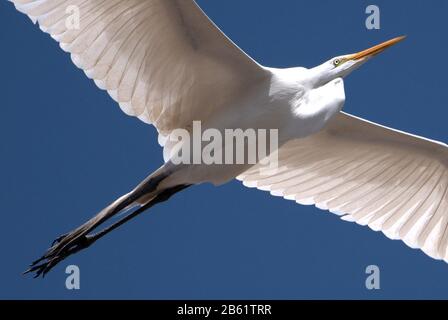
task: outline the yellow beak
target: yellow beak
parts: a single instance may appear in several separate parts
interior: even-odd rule
[[[377,45],[370,48],[354,54],[348,57],[348,59],[353,60],[358,60],[366,57],[370,57],[380,53],[386,49],[399,42],[403,40],[407,36],[400,36],[387,41]]]

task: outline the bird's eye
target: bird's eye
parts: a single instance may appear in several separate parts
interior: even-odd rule
[[[333,61],[333,65],[336,66],[338,66],[340,63],[341,62],[340,59],[334,59]]]

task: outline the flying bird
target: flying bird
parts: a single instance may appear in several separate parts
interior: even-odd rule
[[[106,90],[124,112],[156,127],[164,153],[164,163],[131,191],[114,201],[91,219],[76,229],[57,238],[45,254],[26,271],[43,276],[65,258],[88,247],[108,233],[156,204],[167,200],[174,194],[190,186],[202,183],[222,184],[236,178],[246,186],[268,191],[273,195],[333,212],[345,220],[368,226],[392,239],[400,239],[413,248],[419,248],[433,258],[448,261],[448,148],[445,144],[382,126],[342,112],[345,99],[344,78],[371,58],[404,39],[398,37],[357,53],[338,56],[312,68],[272,68],[260,65],[238,47],[220,31],[193,0],[11,0],[17,9],[27,15],[58,42],[63,50],[71,54],[72,62],[102,89]],[[220,164],[190,163],[174,163],[171,135],[177,128],[192,132],[193,121],[199,121],[204,128],[214,128],[219,132],[229,129],[278,129],[278,148],[270,153],[277,156],[277,167],[264,169],[260,158],[254,163]],[[67,22],[68,6],[79,9],[79,26],[75,28]],[[101,231],[97,228],[109,221]]]

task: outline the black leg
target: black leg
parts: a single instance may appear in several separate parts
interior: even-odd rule
[[[53,243],[44,256],[32,263],[30,267],[25,273],[35,272],[35,277],[43,276],[47,273],[60,262],[70,256],[80,251],[89,247],[95,242],[120,226],[158,203],[168,200],[172,195],[188,187],[190,185],[181,185],[163,191],[148,203],[145,205],[140,207],[115,223],[98,232],[93,234],[88,233],[104,221],[102,219],[94,220],[95,218],[91,220],[87,223],[67,234],[58,237]],[[124,207],[119,205],[118,208]]]

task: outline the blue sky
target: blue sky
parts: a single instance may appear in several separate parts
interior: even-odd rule
[[[56,236],[80,224],[117,197],[126,192],[162,163],[162,156],[154,128],[123,114],[117,104],[73,66],[69,58],[48,35],[44,34],[8,2],[0,1],[0,59],[2,63],[0,75],[0,201],[1,205],[0,246],[1,253],[0,298],[48,298],[213,299],[236,298],[290,299],[303,298],[448,298],[448,265],[364,227],[342,221],[332,214],[271,196],[267,193],[246,188],[236,181],[217,188],[207,185],[191,188],[120,228],[88,250],[66,260],[42,281],[20,275],[30,261],[38,257]],[[447,116],[448,32],[446,25],[447,1],[360,1],[234,0],[220,1],[200,0],[200,4],[210,17],[245,51],[262,64],[275,67],[314,66],[333,56],[354,52],[396,36],[406,34],[406,40],[365,65],[346,79],[346,111],[379,123],[442,141],[448,142]],[[71,292],[65,288],[65,266],[75,264],[81,268],[81,290]],[[374,3],[381,9],[381,30],[367,30],[364,26],[366,5]],[[365,288],[365,267],[373,263],[381,269],[381,290],[370,291]]]

